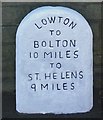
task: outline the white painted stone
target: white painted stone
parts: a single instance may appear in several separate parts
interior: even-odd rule
[[[53,113],[58,114],[65,113],[63,114],[72,113],[80,113],[90,111],[93,105],[93,64],[92,41],[93,37],[91,29],[89,25],[83,16],[77,12],[71,9],[64,7],[54,7],[49,6],[45,7],[41,7],[32,11],[23,19],[18,28],[16,36],[16,110],[21,113]]]

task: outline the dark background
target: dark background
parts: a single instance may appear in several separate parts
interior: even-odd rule
[[[59,118],[57,117],[66,118],[102,118],[102,101],[103,97],[102,96],[103,92],[102,85],[103,87],[102,76],[103,76],[101,70],[103,63],[102,65],[101,57],[103,53],[101,49],[101,44],[103,36],[102,33],[102,24],[103,20],[102,13],[103,15],[102,8],[102,3],[84,3],[86,2],[80,3],[63,2],[59,3],[57,2],[49,3],[51,2],[46,3],[44,2],[24,3],[18,3],[14,2],[16,3],[2,3],[2,117],[5,118],[45,118]],[[41,6],[47,6],[45,5],[56,6],[65,6],[73,9],[77,11],[83,15],[91,26],[93,33],[93,80],[94,84],[93,88],[94,92],[94,97],[93,101],[94,103],[93,108],[90,112],[79,114],[62,114],[58,115],[52,114],[44,114],[46,115],[38,114],[29,114],[31,115],[25,114],[21,114],[17,112],[16,111],[16,91],[15,86],[16,88],[15,81],[16,83],[15,72],[15,64],[16,50],[15,52],[16,46],[16,31],[19,24],[24,17],[25,16],[31,11]]]

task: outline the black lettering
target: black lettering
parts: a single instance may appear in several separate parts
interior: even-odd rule
[[[32,78],[32,74],[28,74],[28,77],[31,78],[27,80],[30,81],[34,78]]]
[[[50,63],[50,68],[53,68],[54,63]]]
[[[37,81],[39,78],[39,73],[35,73],[35,77]]]
[[[61,90],[59,87],[58,83],[57,86],[57,90]]]
[[[65,24],[63,25],[67,25],[69,22],[69,18],[66,18],[63,23]]]
[[[66,52],[66,58],[70,58],[70,50],[69,50],[67,51]]]
[[[51,78],[51,74],[50,72],[48,76],[46,72],[45,74],[45,79],[49,78],[50,80]]]
[[[51,34],[52,36],[54,31],[54,30],[49,30]]]
[[[38,52],[34,52],[33,56],[34,58],[38,58]]]
[[[66,73],[66,77],[67,79],[70,78],[70,72],[68,70]]]
[[[59,30],[58,31],[57,29],[56,34],[58,37],[61,33],[61,31]]]
[[[52,90],[54,90],[54,84],[52,84]]]
[[[55,16],[53,17],[48,18],[48,20],[50,23],[54,23],[56,18]]]
[[[63,58],[62,54],[63,53],[59,51],[59,58]]]
[[[61,20],[63,17],[58,16],[59,20],[59,24],[61,21]]]
[[[60,47],[60,41],[62,40],[56,40],[56,46],[59,47]]]
[[[54,52],[54,58],[57,58],[57,52]]]
[[[63,40],[62,45],[63,47],[67,47],[68,45],[68,41],[67,40]]]
[[[61,73],[61,79],[65,79],[65,76],[64,78],[62,71]]]
[[[70,48],[71,46],[76,47],[76,40],[70,40]]]
[[[78,58],[78,50],[77,50],[75,51],[74,52],[74,58]]]
[[[83,71],[80,71],[79,74],[79,78],[82,79],[83,79]]]
[[[36,90],[36,84],[32,84],[31,87],[35,92]]]
[[[63,90],[67,90],[67,83],[63,83]]]
[[[46,47],[47,46],[46,41],[42,41],[41,43],[42,47]]]
[[[77,71],[74,72],[76,73],[72,72],[71,73],[71,78],[77,78]]]
[[[39,46],[39,42],[38,41],[34,41],[34,48],[38,48]]]
[[[57,79],[57,73],[53,73],[53,79]]]
[[[46,53],[48,52],[44,52],[44,58],[47,58],[45,57],[49,55],[50,58],[52,58],[52,52]]]
[[[47,25],[47,20],[46,19],[42,19],[41,21],[43,25]]]
[[[30,59],[32,56],[31,51],[29,55],[30,55]]]
[[[43,26],[38,26],[35,22],[35,26],[39,29],[43,28],[41,27]]]
[[[57,63],[56,66],[59,70],[61,67],[61,63]]]
[[[49,47],[55,47],[52,45],[52,41],[49,41]]]
[[[41,89],[42,91],[45,87],[48,91],[48,84],[45,85],[41,84]]]
[[[71,83],[71,90],[74,90],[75,86],[74,88],[74,83]]]
[[[76,23],[74,24],[73,20],[69,26],[69,28],[70,26],[72,30],[77,24]]]

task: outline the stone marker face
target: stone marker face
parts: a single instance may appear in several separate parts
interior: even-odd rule
[[[89,25],[83,16],[77,12],[71,9],[64,7],[54,7],[49,6],[45,7],[41,7],[32,11],[23,19],[18,28],[16,36],[16,110],[21,113],[53,113],[58,114],[65,113],[63,114],[72,113],[78,113],[90,111],[93,105],[93,75],[92,40],[93,38],[91,29]]]

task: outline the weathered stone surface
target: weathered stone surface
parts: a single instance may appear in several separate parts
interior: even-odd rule
[[[49,7],[43,7],[36,9],[30,13],[23,19],[18,28],[16,36],[16,108],[18,112],[23,113],[53,113],[58,114],[65,113],[63,114],[72,113],[85,112],[90,111],[93,105],[93,61],[92,56],[93,58],[93,52],[92,43],[93,37],[91,29],[89,25],[82,15],[75,11],[71,9],[64,7],[53,7],[47,6]],[[82,102],[79,101],[82,99]],[[51,104],[46,104],[49,103]]]

